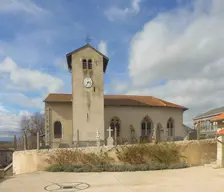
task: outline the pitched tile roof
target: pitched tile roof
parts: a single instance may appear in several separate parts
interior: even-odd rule
[[[211,121],[217,121],[224,120],[224,113],[222,113],[212,118]]]
[[[220,130],[215,134],[218,135],[224,135],[224,129],[222,129]]]
[[[0,151],[7,151],[11,149],[4,147],[0,147]]]
[[[188,108],[169,102],[165,101],[161,99],[156,98],[152,96],[146,96],[128,95],[104,95],[104,105],[107,106],[144,106],[163,107],[167,107],[178,108],[183,110],[187,110]],[[44,101],[45,102],[72,102],[72,94],[60,94],[50,93]]]
[[[222,107],[216,108],[208,111],[193,118],[194,120],[202,118],[211,116],[215,115],[219,115],[220,113],[224,112],[224,106]]]

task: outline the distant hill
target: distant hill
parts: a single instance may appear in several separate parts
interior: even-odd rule
[[[8,141],[12,142],[13,141],[13,137],[0,137],[0,141]]]
[[[13,148],[14,146],[12,141],[1,141],[0,139],[0,147],[2,147]]]

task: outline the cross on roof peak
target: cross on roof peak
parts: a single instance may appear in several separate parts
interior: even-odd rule
[[[92,40],[89,35],[87,35],[85,40],[87,44],[90,44]]]

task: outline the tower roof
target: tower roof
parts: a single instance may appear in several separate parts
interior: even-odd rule
[[[103,72],[107,71],[106,70],[109,59],[108,57],[103,54],[95,48],[89,44],[87,44],[67,54],[66,55],[67,62],[68,68],[71,72],[72,66],[72,54],[73,54],[82,50],[89,47],[90,48],[92,49],[103,57]]]

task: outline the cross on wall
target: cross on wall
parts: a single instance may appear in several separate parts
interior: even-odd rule
[[[110,126],[109,129],[106,130],[109,132],[109,137],[111,137],[111,133],[113,130],[113,128],[112,130]]]

